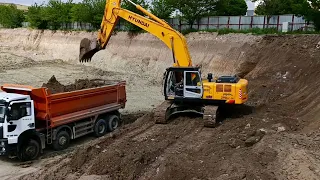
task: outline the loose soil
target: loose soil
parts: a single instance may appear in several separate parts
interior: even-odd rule
[[[54,75],[49,79],[49,81],[48,82],[43,84],[42,87],[46,87],[46,88],[50,89],[51,93],[55,94],[56,93],[69,92],[79,90],[92,88],[96,87],[100,87],[102,86],[111,84],[110,81],[105,80],[101,79],[81,79],[75,80],[75,83],[67,85],[64,85],[59,82]]]

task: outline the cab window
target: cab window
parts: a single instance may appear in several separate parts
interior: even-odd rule
[[[198,86],[200,83],[201,85],[200,80],[199,73],[195,72],[187,72],[186,75],[186,85],[189,86]]]
[[[9,119],[13,120],[17,120],[21,119],[21,118],[26,116],[30,116],[32,115],[31,112],[31,103],[27,103],[25,102],[23,103],[15,103],[11,105],[11,110],[10,112],[11,118]]]

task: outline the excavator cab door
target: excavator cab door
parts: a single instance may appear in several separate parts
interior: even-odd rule
[[[184,71],[184,98],[190,98],[201,99],[203,94],[203,88],[200,73],[199,71]]]
[[[201,78],[201,74],[198,68],[190,67],[186,68],[174,67],[170,67],[172,68],[168,68],[165,74],[164,85],[164,91],[165,99],[168,100],[173,100],[194,99],[201,99],[203,94],[203,87]]]

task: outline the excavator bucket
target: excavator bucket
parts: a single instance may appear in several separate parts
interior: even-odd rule
[[[81,40],[80,45],[80,50],[79,61],[82,62],[90,62],[94,54],[100,50],[98,44],[97,40],[95,39],[89,40],[91,39],[85,38]]]

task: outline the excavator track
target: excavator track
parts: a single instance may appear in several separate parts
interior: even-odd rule
[[[168,101],[164,101],[160,106],[158,106],[154,112],[154,119],[156,124],[167,124],[168,121],[172,116],[180,114],[185,114],[187,113],[200,115],[202,116],[204,112],[204,110],[202,106],[197,106],[183,105],[179,105]]]
[[[212,106],[208,105],[209,106],[205,106],[204,109],[203,119],[204,121],[204,127],[207,127],[212,128],[216,127],[217,123],[218,111],[219,113],[218,108],[220,107],[216,106]]]
[[[172,103],[173,102],[165,101],[161,104],[161,105],[156,108],[154,112],[154,120],[156,124],[167,124],[166,112],[167,112],[168,107],[170,107]]]

